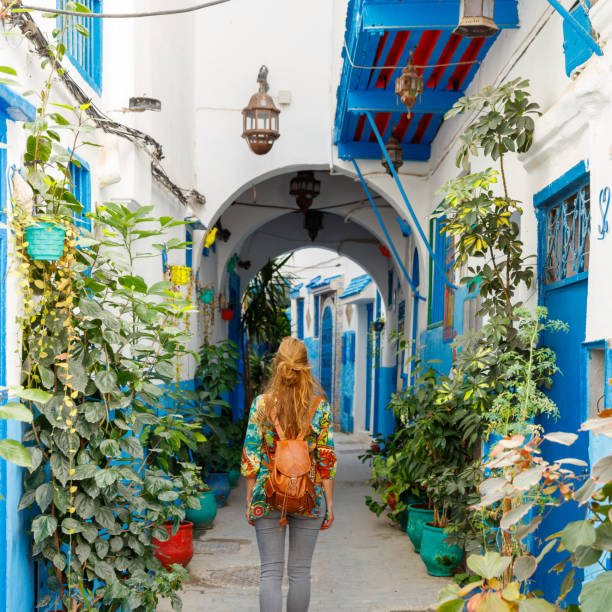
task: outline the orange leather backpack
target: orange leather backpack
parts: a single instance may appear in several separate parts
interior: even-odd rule
[[[268,464],[270,468],[270,475],[265,484],[265,493],[267,501],[271,506],[281,512],[280,527],[287,523],[286,514],[298,513],[302,514],[310,512],[314,509],[316,502],[314,486],[313,462],[309,449],[308,442],[304,440],[321,399],[320,397],[315,399],[306,421],[298,435],[295,439],[287,439],[277,417],[272,420],[279,437],[273,458],[268,451]]]

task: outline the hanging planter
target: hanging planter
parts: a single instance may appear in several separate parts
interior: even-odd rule
[[[186,266],[174,266],[170,266],[171,280],[173,284],[178,286],[185,285],[189,282],[191,274],[191,268]]]
[[[221,311],[222,320],[225,321],[229,321],[233,320],[233,319],[235,312],[233,308],[222,308]]]
[[[58,261],[63,255],[66,231],[63,227],[47,222],[40,222],[25,228],[25,239],[27,243],[27,250],[28,254],[32,260],[49,261]]]
[[[185,567],[192,558],[194,553],[193,538],[193,523],[189,521],[182,521],[176,533],[172,536],[173,526],[170,522],[162,525],[168,532],[170,537],[167,541],[163,542],[153,538],[153,544],[157,547],[155,551],[155,555],[166,569],[169,569],[172,564],[179,564]]]
[[[385,321],[383,320],[377,320],[372,323],[372,328],[375,332],[379,333],[380,332],[384,329]]]
[[[200,299],[203,304],[210,304],[213,302],[215,294],[214,289],[210,288],[205,288],[200,290]]]

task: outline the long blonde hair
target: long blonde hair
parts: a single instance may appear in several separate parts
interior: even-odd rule
[[[315,394],[324,395],[318,382],[314,379],[308,359],[307,349],[303,342],[293,337],[285,337],[280,344],[273,366],[273,371],[264,395],[265,403],[263,410],[257,415],[256,419],[260,426],[265,422],[271,423],[276,415],[287,437],[296,437],[304,425],[312,404]]]

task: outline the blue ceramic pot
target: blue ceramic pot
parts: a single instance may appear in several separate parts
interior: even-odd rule
[[[219,508],[225,505],[231,489],[229,481],[229,475],[226,471],[225,473],[210,473],[205,479],[206,483],[214,493],[217,506]]]
[[[217,514],[217,507],[214,493],[212,490],[203,492],[199,495],[200,507],[199,509],[194,509],[188,508],[186,511],[186,519],[194,524],[198,528],[210,528]]]
[[[451,544],[445,541],[448,537],[443,528],[435,527],[429,524],[424,524],[423,526],[420,550],[420,555],[430,575],[441,577],[448,577],[452,576],[455,570],[463,558],[463,550],[455,544]]]

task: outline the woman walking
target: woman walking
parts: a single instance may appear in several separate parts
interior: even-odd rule
[[[246,516],[249,523],[255,526],[261,562],[260,612],[282,612],[282,579],[284,570],[286,525],[290,526],[288,565],[289,591],[287,601],[287,612],[307,612],[310,599],[310,572],[312,558],[319,531],[327,529],[333,524],[333,480],[336,469],[331,408],[318,384],[313,378],[305,345],[298,339],[287,337],[281,343],[275,360],[271,381],[265,393],[255,398],[251,408],[242,459],[242,471],[247,483]]]

